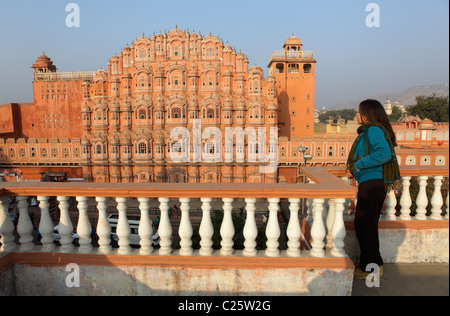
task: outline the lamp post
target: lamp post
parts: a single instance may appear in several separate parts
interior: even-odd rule
[[[298,150],[299,150],[300,153],[302,153],[303,161],[303,166],[306,167],[306,164],[308,159],[312,159],[312,155],[310,154],[306,154],[306,152],[307,148],[303,146],[299,146]],[[302,198],[301,207],[302,209],[301,211],[304,215],[306,208],[306,199],[304,198]],[[305,176],[302,177],[302,182],[305,183]],[[299,169],[300,169],[301,165],[299,162]],[[298,174],[300,174],[300,170],[298,172]]]
[[[306,167],[307,160],[312,159],[312,155],[306,153],[307,149],[307,148],[303,146],[299,146],[298,150],[301,154],[302,152],[303,162],[303,166]],[[301,165],[302,164],[299,164],[299,168]]]

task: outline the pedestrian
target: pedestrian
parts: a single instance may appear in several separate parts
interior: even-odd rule
[[[378,227],[379,219],[387,192],[392,189],[396,180],[400,179],[399,168],[394,148],[397,144],[395,135],[383,106],[379,101],[369,99],[361,102],[357,116],[358,123],[362,126],[357,129],[358,135],[350,151],[347,163],[347,177],[356,179],[358,186],[357,200],[354,221],[356,234],[360,249],[360,260],[355,272],[355,279],[365,279],[373,270],[366,270],[368,264],[376,264],[379,268],[379,277],[383,277],[383,261],[379,249],[379,238]]]

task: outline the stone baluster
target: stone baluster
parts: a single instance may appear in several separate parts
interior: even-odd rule
[[[28,210],[28,196],[17,196],[19,212],[19,219],[17,229],[17,231],[20,236],[19,241],[20,245],[19,250],[25,252],[30,251],[34,251],[35,247],[33,243],[33,238],[32,234],[33,230],[33,224],[30,218]]]
[[[445,220],[449,220],[449,195],[450,191],[447,192],[446,201],[446,213],[444,217]]]
[[[127,207],[126,203],[129,198],[123,197],[116,197],[116,202],[118,203],[117,207],[119,215],[118,216],[118,220],[117,224],[116,233],[119,239],[118,244],[119,245],[118,254],[124,255],[128,255],[132,253],[132,249],[130,245],[130,237],[131,231],[127,216]]]
[[[312,248],[310,254],[314,257],[322,257],[325,255],[324,246],[324,240],[326,233],[322,215],[324,209],[323,205],[325,201],[324,199],[313,199],[313,223],[311,229],[311,234],[312,240],[311,244]]]
[[[0,236],[2,237],[1,241],[2,245],[0,248],[0,252],[6,252],[15,250],[18,247],[15,243],[14,231],[15,229],[13,221],[11,219],[8,209],[9,204],[7,197],[0,197]]]
[[[211,209],[211,204],[212,198],[201,198],[202,206],[201,205],[202,213],[202,218],[199,230],[199,232],[201,239],[200,243],[201,247],[198,253],[202,256],[208,256],[212,255],[213,251],[212,247],[213,243],[212,239],[214,232],[213,224],[212,223],[210,211]]]
[[[434,191],[431,200],[431,204],[432,206],[430,219],[433,220],[442,220],[442,209],[443,201],[441,189],[442,185],[443,176],[434,176]]]
[[[142,255],[149,255],[153,252],[152,237],[154,233],[152,225],[153,225],[151,218],[150,220],[149,211],[150,206],[149,204],[150,198],[141,197],[138,198],[141,217],[140,216],[140,221],[138,231],[140,238],[140,248],[139,253]]]
[[[42,236],[40,242],[42,243],[41,250],[43,252],[52,252],[55,248],[53,234],[54,225],[49,213],[49,204],[47,196],[37,196],[37,200],[39,201],[40,215],[40,221],[38,225],[39,234]]]
[[[344,204],[344,219],[350,219],[349,207],[350,205],[350,200],[351,199],[347,198]],[[350,184],[349,181],[349,179],[345,176],[341,177],[340,177],[346,184]]]
[[[192,240],[193,230],[189,215],[190,208],[189,203],[191,198],[180,198],[181,206],[180,205],[181,214],[181,218],[179,227],[180,245],[180,254],[184,256],[188,256],[192,255],[193,251],[192,246]]]
[[[412,204],[412,202],[410,194],[410,181],[411,177],[402,177],[402,193],[400,201],[401,208],[400,212],[401,214],[399,217],[400,220],[411,220],[410,211],[411,213],[410,208]]]
[[[111,228],[107,216],[107,207],[106,203],[107,199],[106,197],[96,197],[98,213],[97,234],[99,238],[98,242],[99,246],[98,252],[101,254],[108,254],[112,252],[111,241]]]
[[[310,224],[312,224],[313,220],[313,199],[306,198],[306,206],[307,212],[306,221]],[[310,179],[308,180],[310,184],[314,184],[316,183],[312,180]]]
[[[224,203],[223,207],[224,213],[223,219],[220,230],[220,234],[222,238],[221,245],[220,253],[224,256],[228,256],[232,255],[234,251],[233,247],[234,241],[233,243],[233,239],[235,231],[232,219],[232,206],[233,198],[221,198]]]
[[[256,198],[245,198],[246,206],[246,218],[243,232],[244,240],[245,238],[244,244],[244,248],[243,252],[244,256],[252,257],[257,255],[257,251],[256,248],[257,244],[256,240],[258,233],[258,231],[255,216],[255,212],[256,208],[255,204],[256,202]]]
[[[346,232],[344,221],[344,213],[346,198],[336,198],[335,201],[335,214],[332,229],[333,245],[332,243],[331,255],[338,257],[343,257],[346,255],[344,249],[345,243],[344,245],[344,240]]]
[[[79,196],[75,198],[78,202],[79,215],[77,227],[77,233],[79,237],[79,253],[91,253],[93,247],[91,243],[91,239],[92,227],[87,213],[88,205],[88,197]]]
[[[65,196],[58,196],[57,199],[59,202],[60,215],[60,219],[58,225],[58,232],[60,236],[60,245],[61,243],[60,252],[69,253],[74,251],[73,239],[72,235],[74,227],[70,218],[69,211],[69,202],[68,204],[69,197]]]
[[[397,199],[395,194],[395,190],[390,190],[386,197],[385,202],[385,214],[384,219],[388,221],[394,221],[397,219],[396,215],[396,211]]]
[[[54,251],[55,247],[53,235],[54,225],[49,213],[49,202],[47,196],[38,196],[37,199],[39,202],[39,207],[41,211],[40,221],[39,226],[39,232],[41,235],[41,241],[42,245],[41,250],[43,252],[50,252]]]
[[[300,198],[288,198],[289,204],[290,216],[288,225],[286,233],[288,238],[288,243],[287,255],[291,257],[299,257],[301,253],[300,249],[301,227],[299,221],[298,212],[300,208],[299,204],[301,200]]]
[[[278,240],[281,234],[278,219],[279,201],[281,200],[278,198],[268,198],[269,206],[269,217],[266,228],[266,233],[267,241],[266,243],[267,247],[265,253],[268,257],[278,257],[280,252],[278,248],[279,244]]]
[[[335,219],[335,205],[336,203],[334,199],[328,199],[328,210],[325,222],[326,224],[326,233],[327,231],[326,240],[326,248],[330,249],[333,248],[333,239],[332,230]]]
[[[416,211],[415,219],[418,220],[426,220],[427,218],[426,214],[427,212],[426,208],[428,204],[428,198],[426,192],[426,191],[428,176],[420,176],[418,177],[419,181],[419,190],[416,201],[417,208]]]
[[[160,211],[161,213],[159,226],[158,231],[160,238],[160,244],[159,255],[170,255],[172,252],[172,234],[173,232],[168,213],[169,207],[169,198],[157,198],[160,203]]]

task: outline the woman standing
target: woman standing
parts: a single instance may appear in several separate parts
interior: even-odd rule
[[[392,188],[396,180],[400,179],[399,168],[394,148],[396,144],[396,137],[383,106],[379,101],[369,99],[361,102],[357,116],[358,121],[361,125],[358,129],[358,136],[355,141],[350,152],[347,163],[347,176],[350,178],[354,177],[358,184],[358,190],[355,217],[355,230],[361,251],[359,267],[355,270],[355,278],[364,279],[372,272],[366,270],[367,264],[377,264],[379,268],[379,277],[383,276],[383,261],[380,254],[379,247],[378,222],[387,192]]]

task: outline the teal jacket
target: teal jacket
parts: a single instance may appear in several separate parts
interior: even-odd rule
[[[383,165],[391,159],[391,151],[388,143],[385,138],[383,130],[375,125],[366,129],[367,137],[362,137],[357,145],[356,150],[358,152],[359,146],[365,146],[360,149],[363,149],[366,145],[366,139],[369,143],[369,154],[357,161],[354,165],[353,176],[360,183],[368,180],[379,179],[383,179]]]

